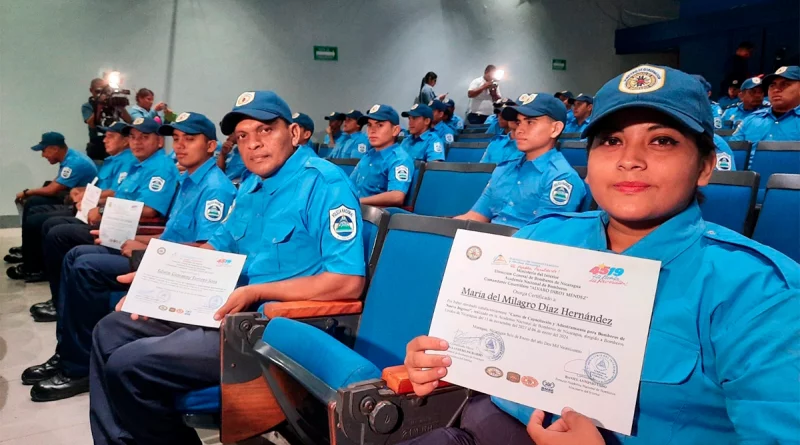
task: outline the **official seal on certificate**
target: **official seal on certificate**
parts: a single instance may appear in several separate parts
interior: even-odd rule
[[[454,337],[453,343],[457,345],[470,346],[474,348],[485,359],[491,361],[497,361],[503,357],[505,350],[505,344],[503,339],[500,335],[493,332],[486,333],[479,336],[457,331]]]
[[[609,354],[602,352],[598,352],[590,355],[586,360],[584,369],[587,377],[594,382],[600,384],[605,385],[614,381],[618,374],[618,365],[615,359]]]

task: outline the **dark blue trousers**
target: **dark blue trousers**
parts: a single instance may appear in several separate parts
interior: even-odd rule
[[[81,245],[94,245],[94,239],[90,233],[90,226],[73,217],[54,217],[46,220],[42,227],[42,232],[44,240],[43,245],[44,273],[50,283],[51,297],[58,307],[58,300],[63,258],[72,248]]]
[[[181,414],[174,409],[175,397],[190,391],[219,385],[220,373],[219,330],[210,329],[154,320],[131,320],[130,315],[122,312],[114,312],[101,320],[94,329],[90,371],[90,422],[95,445],[117,444],[180,445],[202,443],[194,430],[183,423]]]
[[[96,245],[77,246],[70,250],[63,260],[57,310],[58,314],[57,331],[58,346],[56,352],[61,356],[61,368],[67,376],[75,378],[88,376],[92,341],[92,333],[95,326],[102,318],[113,311],[112,294],[125,291],[129,287],[116,281],[117,276],[130,272],[129,259],[121,255],[118,250]]]
[[[67,217],[75,214],[71,206],[48,204],[42,204],[30,208],[25,212],[26,216],[22,225],[22,245],[23,267],[26,272],[31,273],[41,272],[43,268],[42,260],[43,244],[42,228],[46,221],[54,217]]]

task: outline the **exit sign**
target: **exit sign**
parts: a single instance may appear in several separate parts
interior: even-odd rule
[[[565,59],[552,59],[552,70],[555,70],[566,71],[567,67],[567,60]]]
[[[314,60],[321,61],[338,61],[338,47],[330,46],[314,46]]]

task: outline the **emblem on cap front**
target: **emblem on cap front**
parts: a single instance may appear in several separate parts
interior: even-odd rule
[[[416,110],[418,108],[418,104],[414,104],[411,108],[411,110]]]
[[[255,94],[255,92],[243,92],[238,98],[236,102],[237,107],[245,105],[250,103],[254,100]]]
[[[137,118],[133,121],[133,125],[139,125],[143,123],[144,123],[144,118],[138,117],[140,118]]]
[[[534,101],[537,96],[537,94],[533,93],[535,94],[528,94],[522,101],[522,105],[526,105]]]
[[[350,114],[351,114],[355,112],[355,111],[356,110],[352,109],[347,113]]]
[[[300,114],[296,112],[296,114],[295,112],[292,116],[293,119],[296,119],[300,117]]]
[[[369,110],[369,113],[375,113],[379,111],[380,107],[380,105],[376,104]]]
[[[642,65],[627,72],[623,75],[619,85],[619,91],[625,93],[634,94],[647,93],[656,91],[664,86],[666,73],[664,69],[648,65]]]
[[[529,95],[526,93],[525,93],[520,96],[519,96],[518,100],[519,102],[523,102],[527,99]]]
[[[332,112],[328,115],[332,117],[336,115],[336,112]]]
[[[190,113],[187,112],[183,112],[176,118],[175,122],[178,123],[182,122],[186,120],[190,117]]]
[[[783,74],[788,68],[787,66],[783,66],[776,70],[775,74]]]
[[[758,85],[762,83],[762,79],[758,77],[755,77],[751,79],[753,83],[753,84]]]

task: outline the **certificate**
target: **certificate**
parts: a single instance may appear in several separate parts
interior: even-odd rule
[[[98,204],[101,197],[102,189],[94,185],[97,181],[97,177],[92,183],[87,184],[80,204],[80,210],[76,213],[76,218],[85,223],[88,224],[88,215],[91,210],[97,207]]]
[[[149,244],[122,308],[123,311],[163,320],[208,327],[219,328],[220,322],[213,319],[214,314],[227,300],[236,285],[247,256],[172,243],[153,238]]]
[[[592,418],[598,426],[630,436],[645,349],[660,267],[660,262],[509,237],[459,230],[455,237],[430,327],[430,335],[447,340],[450,346],[448,353],[453,361],[445,381],[553,413],[559,413],[566,405]]]
[[[127,241],[135,238],[144,203],[111,197],[107,199],[99,229],[99,234],[100,244],[109,248],[120,249],[123,243]]]

